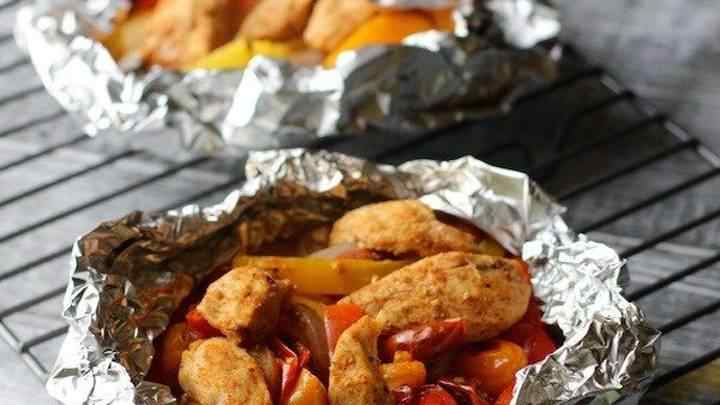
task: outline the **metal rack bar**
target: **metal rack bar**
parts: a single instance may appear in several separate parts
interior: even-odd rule
[[[650,239],[632,248],[627,249],[619,254],[624,258],[628,258],[633,256],[657,245],[660,243],[670,240],[696,227],[703,225],[708,222],[717,219],[720,215],[720,208],[712,211],[702,216],[683,225],[677,227],[656,237]]]
[[[716,312],[720,310],[720,299],[719,299],[696,310],[664,324],[657,328],[664,334],[669,333],[698,319]]]
[[[40,125],[51,122],[66,115],[65,111],[56,111],[56,112],[34,119],[25,123],[19,124],[1,131],[0,132],[0,138],[7,137],[21,132],[35,126]]]
[[[673,196],[685,190],[700,184],[713,178],[720,175],[720,168],[715,168],[703,173],[662,192],[656,194],[646,199],[634,204],[629,207],[609,215],[581,228],[579,232],[586,233],[601,228],[611,223]]]
[[[655,390],[665,385],[682,376],[690,373],[712,362],[720,357],[720,347],[694,359],[683,365],[673,369],[659,376],[653,380],[649,388],[649,391]]]
[[[562,201],[570,199],[590,191],[607,183],[625,176],[660,161],[691,148],[697,146],[699,140],[691,139],[667,148],[642,160],[631,163],[610,173],[588,183],[577,187],[558,196],[558,200]]]
[[[635,301],[645,297],[668,286],[677,281],[679,281],[704,269],[720,262],[720,253],[715,255],[689,267],[683,270],[661,279],[628,294],[628,298],[632,301]]]
[[[95,164],[88,166],[84,168],[67,174],[58,178],[38,185],[0,201],[0,208],[48,189],[84,175],[93,171],[112,164],[122,159],[130,157],[139,154],[139,151],[128,150],[108,157]]]
[[[24,227],[0,236],[0,243],[16,238],[31,231],[86,209],[117,197],[128,192],[175,174],[185,169],[207,162],[210,159],[206,157],[200,157],[171,167],[158,174],[149,177],[119,189],[86,202],[62,211],[61,212],[32,223]]]
[[[47,155],[60,149],[76,145],[91,139],[86,135],[82,134],[83,135],[78,135],[66,141],[47,147],[37,152],[30,154],[18,159],[2,165],[0,165],[0,172],[29,162],[36,159]]]

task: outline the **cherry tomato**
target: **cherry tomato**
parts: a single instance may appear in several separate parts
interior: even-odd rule
[[[395,351],[405,351],[410,353],[413,359],[424,361],[432,358],[453,348],[458,346],[464,342],[465,334],[465,322],[459,319],[449,319],[451,320],[438,321],[430,324],[409,329],[393,334],[384,341],[381,346],[382,357],[388,361],[394,358]]]
[[[503,338],[511,341],[517,344],[523,348],[527,356],[529,364],[535,363],[544,359],[556,350],[557,346],[547,330],[547,326],[541,321],[542,313],[539,308],[539,304],[534,300],[532,300],[524,317],[504,334]]]
[[[431,385],[421,391],[418,397],[417,405],[457,405],[457,402],[455,400],[446,390],[439,386],[435,385]]]
[[[325,310],[325,327],[328,343],[328,347],[332,353],[341,334],[354,323],[365,315],[363,310],[359,306],[352,304],[337,304],[335,305],[327,306]]]
[[[208,322],[196,308],[192,308],[186,315],[186,321],[190,331],[200,339],[204,339],[212,337],[222,336],[221,332],[209,324]]]
[[[493,397],[497,397],[513,380],[516,372],[528,364],[526,355],[522,348],[516,344],[509,341],[497,339],[487,344],[461,353],[457,360],[457,366],[463,376],[475,379],[480,389]]]
[[[513,397],[513,391],[515,383],[513,379],[513,383],[505,388],[495,401],[494,405],[509,405]]]

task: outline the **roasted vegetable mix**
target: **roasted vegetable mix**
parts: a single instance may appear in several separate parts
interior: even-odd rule
[[[516,371],[546,357],[556,349],[556,343],[542,321],[538,302],[533,299],[527,265],[507,253],[485,233],[462,221],[434,211],[418,201],[403,200],[372,204],[348,212],[337,221],[236,256],[232,264],[215,271],[211,280],[188,297],[157,344],[150,380],[170,385],[184,403],[200,405],[421,404],[507,404],[511,398]],[[281,256],[279,252],[293,253],[303,251],[306,256]]]
[[[100,38],[118,60],[177,69],[232,69],[244,67],[254,55],[262,55],[288,60],[299,64],[334,66],[341,52],[373,45],[398,44],[407,36],[419,32],[431,30],[453,31],[454,26],[452,12],[454,8],[434,9],[409,9],[397,10],[385,8],[365,0],[135,0],[131,8],[117,17],[114,30]]]

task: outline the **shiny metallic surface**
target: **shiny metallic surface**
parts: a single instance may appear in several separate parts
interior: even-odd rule
[[[409,36],[402,46],[378,46],[342,53],[335,69],[311,68],[258,56],[243,70],[218,72],[192,71],[185,73],[159,69],[127,70],[116,62],[94,34],[108,31],[117,12],[127,7],[126,0],[36,0],[34,4],[23,8],[17,18],[16,39],[27,52],[49,93],[81,123],[88,135],[108,134],[140,147],[160,146],[152,150],[163,156],[176,156],[178,152],[243,154],[250,150],[303,145],[325,135],[359,133],[370,128],[388,129],[401,134],[440,128],[464,121],[480,119],[508,111],[519,94],[555,76],[554,53],[537,43],[556,37],[561,28],[554,10],[530,0],[453,1],[433,0],[378,0],[384,6],[433,8],[456,3],[456,30],[455,35],[430,31]],[[146,136],[168,136],[167,141],[147,142]],[[167,129],[149,135],[146,130]]]
[[[565,339],[561,347],[545,360],[518,372],[514,405],[575,403],[588,398],[603,404],[641,392],[653,371],[659,347],[659,333],[648,325],[642,312],[622,297],[620,281],[624,279],[623,262],[612,249],[569,231],[560,215],[564,210],[523,173],[494,167],[469,157],[447,162],[415,161],[396,167],[377,164],[335,153],[293,149],[251,153],[246,166],[247,180],[218,205],[207,207],[189,206],[158,214],[133,213],[119,220],[107,222],[77,240],[72,257],[70,283],[64,301],[64,315],[71,327],[46,387],[50,393],[64,404],[174,404],[169,388],[144,381],[154,353],[152,341],[167,327],[170,315],[196,283],[239,251],[246,251],[280,237],[288,237],[307,225],[331,222],[354,207],[376,201],[398,198],[418,198],[436,209],[471,220],[530,263],[535,294],[544,303],[545,321],[558,327]]]

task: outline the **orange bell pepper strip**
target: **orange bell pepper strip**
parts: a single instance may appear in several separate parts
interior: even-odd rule
[[[384,11],[371,18],[361,26],[340,44],[341,45],[326,57],[324,64],[327,68],[335,66],[338,55],[344,51],[353,50],[373,45],[388,45],[401,43],[404,38],[415,33],[434,29],[433,21],[425,14],[418,11]]]

